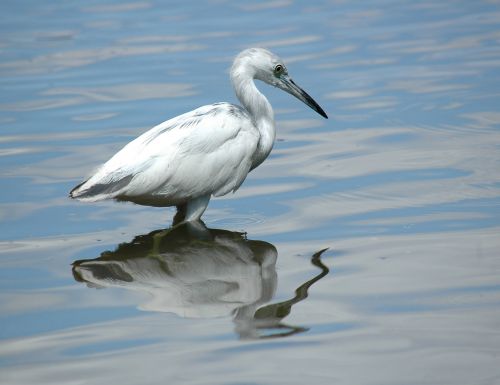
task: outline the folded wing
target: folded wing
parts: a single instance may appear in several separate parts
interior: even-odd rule
[[[94,201],[113,198],[121,200],[128,200],[142,204],[166,206],[179,204],[191,198],[209,194],[219,196],[238,189],[250,170],[252,161],[259,139],[258,133],[247,112],[237,106],[225,102],[202,107],[162,123],[146,132],[128,144],[101,167],[94,175],[71,191],[69,196],[82,200]]]

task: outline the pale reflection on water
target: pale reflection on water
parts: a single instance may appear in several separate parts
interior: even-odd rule
[[[158,230],[146,235],[137,236],[132,242],[120,244],[116,250],[103,252],[99,258],[88,260],[78,260],[73,263],[73,274],[76,280],[94,288],[119,287],[148,294],[148,301],[139,306],[140,310],[174,313],[182,317],[193,318],[206,318],[228,316],[233,316],[236,331],[241,338],[267,338],[288,336],[308,330],[304,327],[284,325],[281,320],[289,315],[292,306],[306,298],[309,287],[330,272],[320,259],[323,250],[313,255],[312,262],[322,270],[319,275],[301,285],[296,291],[296,296],[289,300],[262,306],[273,299],[278,283],[276,269],[277,249],[268,242],[249,240],[241,233],[206,228],[202,223],[188,223],[164,230]]]
[[[500,256],[500,73],[500,5],[498,1],[346,1],[180,2],[138,1],[125,3],[112,0],[106,3],[50,2],[5,2],[0,13],[0,376],[1,384],[136,383],[223,384],[428,384],[487,385],[499,383]],[[294,76],[322,106],[331,118],[323,121],[286,94],[261,86],[275,108],[278,132],[271,158],[253,172],[235,195],[213,200],[206,214],[208,248],[166,229],[174,212],[109,202],[88,206],[67,200],[68,189],[130,140],[161,121],[207,103],[235,100],[226,74],[232,58],[240,49],[256,45],[271,48],[284,58]],[[145,255],[158,237],[161,248],[185,247],[219,255],[197,259],[187,251],[174,263],[172,254]],[[93,291],[73,279],[69,266],[76,260],[87,260],[85,279],[107,288]],[[232,246],[238,259],[220,253],[222,240]],[[180,270],[177,276],[156,267],[164,263]],[[188,290],[185,278],[198,283],[199,291]],[[138,256],[123,256],[122,251],[140,249]],[[287,338],[256,338],[291,333]],[[327,247],[320,260],[312,254]],[[176,263],[190,261],[192,269]],[[335,268],[326,276],[325,266]]]

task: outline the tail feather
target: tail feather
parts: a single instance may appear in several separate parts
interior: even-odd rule
[[[82,192],[80,191],[79,191],[82,186],[86,183],[87,183],[88,180],[85,180],[85,181],[79,184],[72,189],[69,193],[69,197],[74,199],[79,198]]]
[[[118,194],[114,194],[130,183],[133,178],[133,175],[128,175],[120,179],[106,183],[96,183],[85,186],[89,181],[89,179],[83,182],[76,186],[70,191],[69,196],[74,199],[90,199],[94,198],[96,200],[111,198],[113,198]]]

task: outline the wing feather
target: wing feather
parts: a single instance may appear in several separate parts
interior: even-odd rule
[[[128,144],[107,162],[90,178],[71,192],[71,196],[79,199],[94,200],[113,198],[151,203],[151,200],[158,200],[159,205],[173,205],[187,199],[209,193],[219,196],[238,189],[251,169],[252,157],[256,150],[259,138],[258,132],[247,112],[239,107],[228,103],[219,103],[202,107],[157,125]]]

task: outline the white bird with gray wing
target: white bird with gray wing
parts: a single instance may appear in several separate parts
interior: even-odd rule
[[[71,190],[70,197],[85,201],[94,201],[113,199],[151,206],[178,206],[177,221],[194,221],[199,219],[205,210],[212,195],[221,196],[237,190],[249,172],[265,160],[273,147],[275,136],[274,114],[268,99],[255,87],[254,78],[273,85],[293,95],[327,119],[327,116],[320,106],[288,76],[287,70],[281,59],[269,51],[261,48],[251,48],[243,51],[235,58],[230,72],[230,76],[235,92],[243,107],[227,103],[218,103],[201,107],[166,121],[154,127],[129,143],[98,169],[94,175]]]

